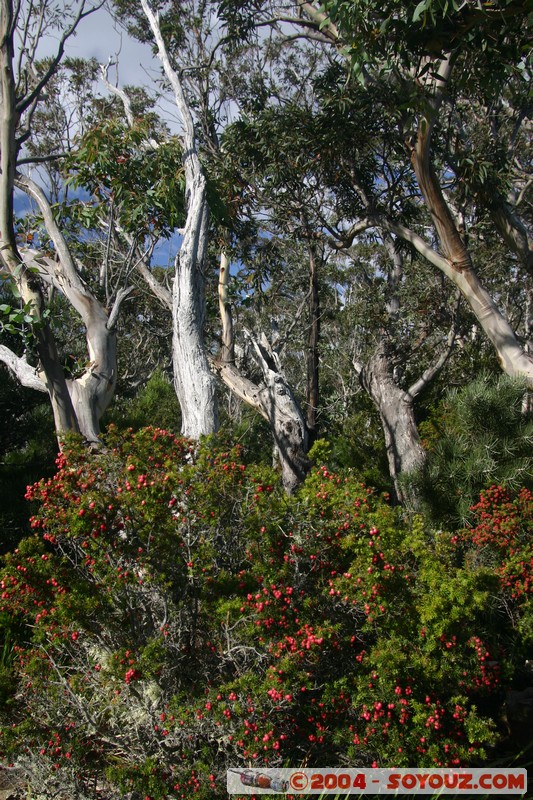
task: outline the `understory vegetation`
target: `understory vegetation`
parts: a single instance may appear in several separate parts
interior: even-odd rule
[[[525,767],[533,762],[533,541],[533,188],[531,148],[531,0],[0,0],[0,797],[27,800],[223,800],[228,769]]]
[[[0,740],[1,759],[22,768],[37,796],[107,797],[224,798],[227,767],[300,765],[327,766],[447,766],[488,763],[503,756],[510,764],[520,751],[503,716],[506,689],[527,686],[526,658],[533,642],[531,587],[533,496],[529,489],[511,490],[496,485],[483,491],[472,508],[470,527],[436,530],[421,515],[408,519],[383,496],[362,483],[353,469],[334,470],[319,458],[296,493],[287,496],[274,469],[255,463],[243,449],[212,437],[199,445],[152,426],[137,431],[110,426],[101,453],[93,455],[73,437],[58,458],[56,474],[29,487],[32,533],[3,559],[0,616],[5,644],[1,675],[3,721]],[[317,442],[315,455],[327,455],[326,442]]]

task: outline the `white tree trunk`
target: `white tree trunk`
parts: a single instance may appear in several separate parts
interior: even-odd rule
[[[208,361],[204,344],[203,331],[205,310],[203,276],[201,270],[201,260],[206,249],[208,213],[205,197],[205,179],[201,173],[195,176],[191,188],[186,226],[182,244],[176,259],[176,267],[173,285],[173,304],[172,308],[173,330],[173,368],[175,389],[182,412],[182,434],[193,439],[216,432],[218,425],[217,403],[215,379]]]
[[[205,297],[202,271],[207,250],[208,230],[208,208],[206,198],[206,184],[198,154],[198,147],[193,118],[178,74],[172,66],[161,32],[158,19],[147,0],[141,0],[141,5],[153,33],[164,72],[173,89],[176,104],[184,128],[182,137],[187,206],[187,215],[181,248],[176,258],[176,267],[173,288],[173,356],[174,384],[182,413],[182,434],[194,439],[215,432],[218,426],[218,414],[215,378],[211,370],[204,344],[203,330],[205,311]]]

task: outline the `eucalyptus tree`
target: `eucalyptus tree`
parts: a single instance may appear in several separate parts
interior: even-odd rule
[[[54,161],[65,153],[56,149],[61,137],[49,118],[41,111],[45,102],[58,113],[65,101],[58,98],[57,74],[60,68],[67,40],[74,35],[84,17],[100,8],[104,4],[87,0],[65,4],[49,0],[38,3],[28,0],[14,4],[9,0],[2,0],[0,7],[0,52],[2,112],[0,122],[0,240],[4,277],[15,296],[13,304],[4,304],[4,313],[12,316],[15,312],[29,330],[22,356],[3,345],[0,349],[0,358],[12,371],[21,383],[49,394],[59,437],[66,431],[80,431],[90,443],[98,443],[99,421],[113,395],[117,378],[115,327],[121,305],[129,292],[128,286],[118,281],[104,296],[91,288],[83,258],[83,233],[77,238],[63,224],[54,207],[54,185],[46,186],[35,171],[35,165]],[[82,326],[86,341],[86,356],[75,373],[66,374],[54,332],[55,319],[48,306],[58,292]],[[16,220],[16,192],[22,193],[33,211]],[[57,44],[53,56],[40,57],[45,40]],[[40,147],[24,147],[35,138],[40,116]],[[103,262],[110,251],[103,247],[101,257]]]
[[[518,264],[531,269],[530,206],[529,193],[531,183],[526,152],[530,146],[527,91],[530,80],[527,24],[528,4],[511,0],[478,4],[456,1],[444,4],[430,0],[414,3],[355,3],[332,0],[321,5],[299,3],[309,25],[349,58],[350,71],[366,90],[379,85],[393,102],[397,120],[386,135],[404,144],[405,162],[416,182],[419,202],[428,213],[430,224],[418,229],[398,214],[375,215],[372,223],[401,237],[459,288],[496,352],[504,372],[533,384],[533,360],[495,301],[486,290],[473,262],[470,243],[476,235],[475,221],[483,215],[490,217],[509,248],[502,273],[508,272]]]
[[[182,410],[183,432],[194,437],[212,431],[217,423],[214,415],[208,425],[207,409],[215,410],[214,382],[216,372],[232,393],[258,411],[270,424],[285,486],[289,492],[303,479],[307,466],[307,429],[301,410],[285,374],[279,356],[282,347],[269,339],[256,323],[242,330],[250,363],[245,368],[245,359],[236,359],[235,320],[228,290],[230,279],[229,259],[232,252],[243,254],[245,245],[234,246],[240,235],[235,228],[233,187],[226,183],[219,164],[225,159],[219,136],[225,124],[225,106],[238,79],[238,67],[227,63],[235,60],[235,54],[225,47],[213,4],[192,2],[178,14],[173,3],[160,4],[158,17],[149,4],[142,2],[138,8],[116,2],[117,10],[136,37],[152,41],[159,56],[165,77],[173,92],[183,129],[178,137],[182,145],[186,204],[185,225],[180,231],[183,238],[176,260],[172,293],[167,290],[156,280],[148,265],[139,265],[141,273],[154,293],[173,314],[174,382]],[[219,348],[205,341],[205,285],[211,277],[209,256],[218,260],[218,294],[219,322],[210,328],[219,328]],[[119,87],[108,87],[125,101],[126,114],[128,101]],[[251,269],[258,276],[261,269],[256,263]],[[199,414],[205,420],[198,425]]]
[[[256,102],[244,117],[228,128],[223,145],[232,155],[235,185],[241,196],[240,213],[257,215],[268,235],[280,239],[299,239],[314,254],[320,250],[329,266],[322,262],[321,296],[335,288],[343,297],[337,315],[350,330],[337,339],[337,350],[347,350],[362,386],[376,407],[381,420],[396,498],[406,500],[399,477],[423,464],[424,456],[415,421],[414,401],[441,370],[449,357],[455,336],[453,322],[455,301],[451,302],[445,289],[426,272],[425,284],[416,285],[416,276],[422,274],[419,259],[409,259],[409,251],[388,233],[370,234],[369,214],[403,204],[405,215],[412,218],[415,212],[401,195],[390,199],[387,191],[404,179],[397,146],[384,143],[381,134],[388,117],[375,111],[377,100],[337,85],[343,74],[338,63],[313,58],[313,66],[320,65],[309,77],[305,93],[296,89],[280,103],[282,87],[278,81],[276,93],[266,94],[261,108]],[[313,334],[316,338],[319,303],[316,295],[310,307],[315,316]],[[311,269],[313,292],[317,292],[316,276]],[[331,351],[323,360],[337,360]],[[285,60],[278,57],[278,72]]]
[[[215,375],[211,367],[205,342],[205,274],[209,236],[209,214],[208,185],[201,161],[197,120],[193,108],[198,103],[191,96],[191,85],[200,89],[200,99],[204,98],[199,81],[184,81],[184,72],[194,73],[198,65],[191,61],[191,51],[195,53],[195,45],[202,41],[202,33],[209,17],[208,3],[200,9],[188,9],[187,27],[184,8],[176,9],[173,3],[150,4],[147,0],[141,0],[137,5],[118,1],[113,4],[117,15],[127,26],[131,34],[143,41],[150,42],[160,63],[166,86],[170,88],[179,118],[179,133],[173,138],[179,145],[183,182],[170,202],[175,205],[180,202],[184,213],[183,226],[175,229],[182,239],[176,257],[171,291],[158,284],[146,261],[139,265],[140,272],[156,296],[171,311],[173,336],[172,349],[174,384],[182,413],[182,434],[195,439],[214,432],[218,426],[218,410]],[[128,98],[120,87],[111,87],[108,81],[108,86],[122,99],[130,126],[135,125]]]
[[[303,125],[287,105],[269,112],[287,118],[283,136],[292,143],[281,149],[288,164],[300,161],[302,177],[311,171],[343,202],[315,233],[333,235],[340,249],[350,248],[365,231],[374,231],[382,245],[392,236],[446,275],[462,294],[492,345],[505,372],[532,380],[532,362],[522,333],[505,313],[501,288],[507,274],[519,282],[521,271],[531,269],[531,243],[528,235],[530,178],[526,153],[529,146],[527,36],[521,28],[525,4],[510,2],[484,4],[423,2],[382,4],[331,1],[322,4],[299,1],[290,6],[269,2],[223,4],[228,23],[251,37],[251,32],[268,26],[277,33],[278,47],[292,47],[297,39],[328,52],[329,66],[319,79],[302,71],[306,84],[322,82],[327,92],[322,129],[312,122],[316,109]],[[390,315],[381,335],[375,327],[375,352],[366,366],[356,357],[354,365],[379,409],[388,443],[392,476],[424,458],[416,434],[410,391],[418,392],[420,375],[407,388],[393,379],[398,373],[398,345],[391,347],[394,318]],[[480,278],[472,260],[499,232],[507,249],[497,271],[500,291],[492,296],[487,292],[488,276]],[[274,160],[281,142],[269,132],[265,113],[256,119],[255,133],[268,141]],[[411,295],[429,290],[428,270],[410,273]],[[352,129],[351,149],[345,150],[347,122],[360,113],[363,122]],[[446,347],[424,373],[427,377],[446,359]],[[390,282],[389,308],[394,308],[394,281]],[[322,166],[329,161],[332,167],[329,177]],[[395,418],[387,420],[387,406]],[[348,165],[342,151],[350,153]]]

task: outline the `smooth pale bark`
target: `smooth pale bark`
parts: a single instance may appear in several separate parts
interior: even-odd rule
[[[147,0],[141,0],[142,9],[150,25],[157,47],[157,53],[168,81],[172,87],[177,108],[184,128],[182,137],[187,206],[187,214],[181,247],[176,259],[172,298],[174,387],[182,410],[182,434],[194,439],[215,432],[218,426],[218,415],[215,378],[212,372],[205,348],[203,332],[205,309],[204,281],[202,272],[207,248],[208,232],[208,207],[206,197],[206,183],[198,153],[198,147],[193,118],[178,74],[172,66],[161,32],[157,15],[153,11]]]
[[[432,77],[432,114],[420,120],[415,143],[411,152],[411,159],[418,184],[439,239],[442,255],[435,252],[421,239],[409,231],[405,237],[454,283],[467,301],[496,352],[502,370],[510,376],[522,378],[533,388],[533,359],[520,344],[514,331],[480,281],[475,269],[469,252],[458,230],[453,216],[444,197],[440,183],[431,162],[431,147],[432,133],[444,95],[444,91],[451,74],[452,66],[450,59],[443,59],[437,74]],[[509,226],[506,238],[510,242],[517,241]],[[389,229],[394,229],[401,235],[401,226],[388,225]]]
[[[116,322],[120,306],[131,290],[123,288],[117,294],[110,314],[95,297],[80,277],[65,239],[55,220],[51,207],[42,189],[26,176],[17,176],[15,183],[38,204],[48,233],[53,241],[58,261],[41,257],[38,252],[30,251],[23,253],[25,260],[39,270],[42,277],[60,290],[80,317],[85,328],[88,357],[88,363],[82,375],[74,379],[67,380],[66,384],[77,421],[77,427],[88,442],[97,444],[99,440],[99,421],[113,398],[117,382]]]
[[[269,423],[280,462],[283,486],[288,493],[292,493],[304,479],[310,466],[307,457],[308,441],[307,428],[301,411],[282,370],[279,358],[263,335],[259,340],[246,330],[246,334],[250,342],[254,359],[261,371],[262,383],[255,383],[242,374],[236,363],[235,356],[233,321],[228,292],[229,274],[229,260],[223,251],[220,261],[219,284],[218,290],[221,325],[221,347],[214,366],[224,383],[234,394],[259,413]]]
[[[20,384],[27,388],[31,388],[37,391],[47,393],[47,388],[45,383],[39,375],[37,369],[29,364],[25,358],[18,356],[5,346],[0,344],[0,361],[9,369]]]

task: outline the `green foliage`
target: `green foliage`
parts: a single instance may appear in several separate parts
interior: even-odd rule
[[[465,560],[476,567],[487,566],[496,572],[503,590],[502,607],[520,632],[524,650],[522,655],[524,664],[533,643],[533,607],[531,603],[533,572],[533,544],[531,533],[533,514],[533,496],[530,490],[523,488],[516,494],[500,486],[491,487],[482,493],[479,501],[472,507],[473,525],[461,532],[458,542],[465,548]],[[521,660],[518,653],[517,661]]]
[[[0,335],[7,335],[19,340],[24,347],[25,351],[31,351],[35,344],[35,331],[44,324],[49,317],[50,313],[48,309],[41,310],[37,309],[32,301],[23,302],[17,284],[23,265],[21,264],[8,276],[0,271],[0,299],[9,301],[0,303]],[[29,273],[38,273],[38,268],[24,267]]]
[[[429,449],[427,463],[422,471],[412,480],[431,518],[437,523],[454,526],[470,520],[470,509],[482,489],[494,482],[515,489],[521,486],[531,487],[533,483],[533,459],[531,455],[531,445],[533,441],[533,423],[528,415],[523,415],[524,386],[503,375],[496,379],[483,375],[463,388],[450,392],[437,413],[419,427]]]
[[[121,225],[131,234],[152,233],[156,236],[168,236],[173,229],[181,224],[184,214],[184,202],[185,180],[182,165],[182,155],[179,140],[175,137],[159,143],[150,144],[151,134],[150,119],[137,119],[133,127],[125,125],[113,119],[104,122],[88,131],[81,139],[75,153],[69,157],[67,166],[70,171],[69,180],[75,187],[83,187],[95,197],[95,204],[80,202],[71,204],[70,213],[86,229],[93,229],[100,212],[99,203],[111,200],[117,210]]]
[[[329,18],[324,23],[324,28],[332,21],[339,30],[345,54],[350,57],[353,74],[364,83],[364,71],[370,67],[387,73],[399,64],[403,66],[416,63],[424,56],[440,57],[443,53],[469,51],[475,64],[477,54],[488,55],[495,73],[507,72],[512,61],[519,61],[528,50],[523,23],[531,9],[527,1],[503,0],[479,3],[463,3],[456,0],[414,0],[393,0],[377,5],[371,0],[353,2],[349,0],[327,0],[322,5]]]
[[[479,543],[472,538],[464,560],[461,537],[432,536],[418,519],[408,530],[393,509],[349,473],[342,475],[316,466],[296,495],[287,498],[270,468],[246,464],[239,449],[213,440],[200,447],[164,431],[151,428],[134,433],[109,430],[103,452],[92,458],[75,439],[59,458],[57,475],[30,488],[27,496],[39,505],[31,523],[35,534],[5,558],[0,578],[2,623],[17,634],[13,667],[18,689],[0,733],[1,756],[28,765],[37,753],[44,785],[74,796],[93,797],[97,781],[112,799],[134,790],[155,800],[178,797],[224,798],[226,767],[308,764],[452,766],[482,760],[495,737],[495,709],[501,701],[501,682],[511,680],[523,648],[525,593],[513,596],[512,619],[501,618],[512,567],[512,547],[499,551],[495,563],[481,563],[473,556]]]
[[[108,413],[105,421],[115,424],[122,428],[130,428],[137,430],[148,425],[177,432],[181,429],[181,412],[173,386],[164,373],[160,370],[156,370],[145,384],[132,399],[124,398],[116,402]]]
[[[27,503],[23,500],[27,485],[34,482],[44,475],[48,475],[52,473],[57,452],[57,444],[51,410],[46,398],[41,393],[24,390],[9,374],[3,373],[0,382],[0,413],[3,423],[0,432],[0,552],[5,552],[16,547],[21,537],[29,532]]]

